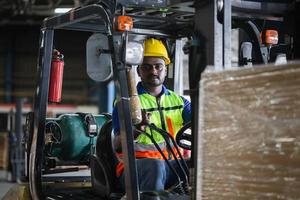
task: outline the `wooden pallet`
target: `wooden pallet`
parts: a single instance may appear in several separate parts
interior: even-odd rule
[[[5,169],[3,170],[7,169],[8,165],[8,150],[9,146],[8,133],[6,132],[0,132],[0,169]]]

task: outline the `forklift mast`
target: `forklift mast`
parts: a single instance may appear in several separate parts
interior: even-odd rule
[[[201,89],[199,83],[203,69],[208,67],[215,71],[220,71],[229,69],[234,67],[232,64],[232,29],[236,28],[244,30],[248,35],[253,46],[253,53],[257,59],[255,64],[266,64],[269,62],[268,57],[268,52],[265,51],[265,47],[261,40],[260,34],[263,30],[257,26],[258,22],[264,24],[268,22],[276,22],[287,29],[282,35],[288,34],[294,42],[289,44],[292,48],[290,51],[292,59],[300,59],[299,50],[299,32],[296,31],[296,25],[300,19],[296,13],[300,5],[298,1],[287,1],[281,0],[277,1],[271,0],[264,1],[256,0],[243,0],[239,1],[231,0],[217,0],[215,1],[195,1],[194,31],[199,40],[196,52],[190,51],[189,59],[189,74],[190,92],[192,107],[192,129],[193,137],[192,148],[193,170],[190,175],[193,182],[194,188],[192,194],[192,199],[202,199],[202,181],[203,173],[202,169],[203,135],[198,131],[201,124],[200,114],[203,110],[200,106],[201,99],[199,95]],[[287,26],[292,26],[290,31]]]

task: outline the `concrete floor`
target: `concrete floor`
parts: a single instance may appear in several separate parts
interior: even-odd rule
[[[17,185],[13,183],[1,182],[0,183],[0,199],[2,199],[9,190],[11,188],[15,185]]]
[[[8,181],[10,180],[10,173],[9,173],[6,171],[0,170],[0,200],[2,199],[9,190],[10,189],[15,186],[19,184]],[[59,177],[59,178],[76,177],[83,177],[81,176],[87,177],[88,180],[89,178],[91,173],[89,169],[85,169],[77,172],[69,172],[57,174],[47,175],[44,177],[50,177],[54,178]]]
[[[1,170],[0,171],[0,199],[2,199],[8,191],[11,188],[17,184],[18,183],[15,183],[9,182],[10,176],[10,174],[5,171]]]

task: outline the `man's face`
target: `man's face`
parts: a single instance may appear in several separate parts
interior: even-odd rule
[[[162,85],[165,79],[166,75],[166,69],[165,62],[162,58],[158,57],[144,57],[143,63],[140,67],[139,65],[138,73],[141,78],[142,81],[145,86],[154,87],[156,87]]]

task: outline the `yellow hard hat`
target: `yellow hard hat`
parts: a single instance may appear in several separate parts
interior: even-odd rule
[[[162,57],[164,60],[166,65],[170,64],[170,59],[169,59],[167,51],[165,46],[162,42],[162,41],[152,38],[148,38],[144,43],[144,55],[145,57],[149,56],[158,57]]]

